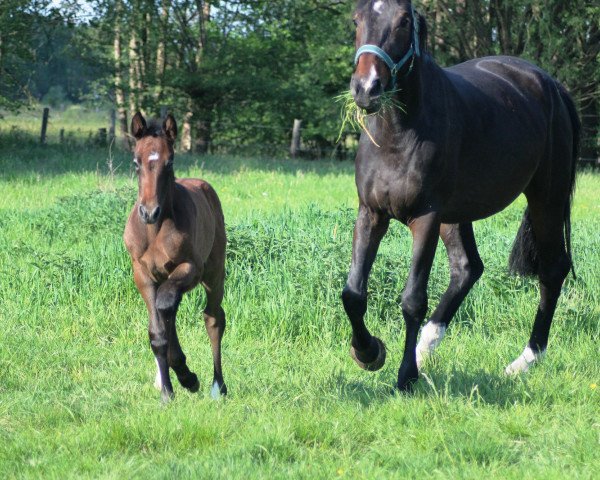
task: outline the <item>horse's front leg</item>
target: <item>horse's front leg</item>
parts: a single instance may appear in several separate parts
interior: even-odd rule
[[[411,220],[409,224],[413,237],[412,262],[407,281],[402,297],[402,310],[406,326],[406,337],[404,355],[398,373],[398,389],[407,391],[418,378],[418,369],[416,361],[416,349],[419,327],[427,312],[427,285],[435,253],[440,225],[437,212],[431,212]]]
[[[156,309],[162,325],[166,328],[166,333],[168,341],[167,358],[168,366],[174,370],[181,385],[192,392],[198,391],[199,383],[196,374],[190,371],[186,362],[186,357],[180,346],[176,329],[176,314],[184,292],[188,291],[195,286],[200,275],[196,267],[190,263],[182,263],[170,274],[168,279],[158,288],[156,299]],[[170,393],[172,397],[172,388]]]
[[[342,298],[345,310],[350,320],[353,333],[351,343],[351,356],[361,368],[372,371],[378,370],[384,365],[386,352],[383,343],[378,339],[370,334],[364,323],[364,317],[367,307],[367,288],[368,278],[381,241],[389,226],[389,218],[361,204],[359,210],[354,232],[352,261],[347,283],[342,293]]]

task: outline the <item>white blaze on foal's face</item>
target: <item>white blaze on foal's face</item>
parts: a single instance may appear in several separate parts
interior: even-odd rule
[[[382,13],[384,6],[384,0],[377,0],[373,5],[373,9],[375,13],[380,14]]]
[[[149,155],[148,160],[150,162],[158,161],[160,159],[160,155],[158,152],[154,151]]]

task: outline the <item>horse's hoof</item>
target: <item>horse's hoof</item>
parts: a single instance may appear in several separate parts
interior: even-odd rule
[[[534,352],[528,345],[524,350],[522,354],[509,365],[505,368],[505,375],[512,376],[527,372],[533,365],[543,359],[545,354],[545,350]]]
[[[174,399],[174,392],[170,391],[163,387],[161,391],[161,402],[165,405],[169,403],[170,403],[170,401]]]
[[[227,395],[227,387],[224,383],[220,386],[219,387],[219,383],[215,381],[212,386],[210,394],[212,399],[217,400],[219,400]]]
[[[384,344],[381,340],[374,336],[373,336],[370,348],[366,352],[361,352],[352,347],[351,346],[350,353],[351,356],[361,369],[369,371],[376,371],[380,369],[384,366],[386,358],[386,349]]]
[[[418,370],[415,364],[409,367],[405,367],[403,363],[400,368],[398,375],[398,381],[396,386],[397,390],[401,392],[408,393],[412,392],[413,387],[418,379]]]
[[[190,373],[185,379],[181,380],[180,379],[180,384],[185,388],[192,393],[194,393],[198,392],[200,388],[200,384],[197,375],[194,373],[190,372]]]

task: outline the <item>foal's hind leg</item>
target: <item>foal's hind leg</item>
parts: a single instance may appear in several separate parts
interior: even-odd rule
[[[204,285],[207,295],[207,304],[204,313],[205,326],[210,340],[213,358],[213,382],[211,390],[211,394],[212,398],[217,399],[221,396],[227,395],[227,387],[223,379],[221,359],[221,343],[224,333],[226,325],[225,313],[221,305],[222,303],[224,291],[224,272],[220,272],[215,278],[205,280]]]
[[[523,353],[505,369],[507,374],[514,374],[527,371],[532,364],[540,360],[546,350],[551,324],[563,283],[570,269],[571,262],[566,251],[563,229],[565,206],[550,206],[529,201],[529,209],[531,225],[533,229],[534,239],[538,262],[538,273],[540,284],[540,301],[530,339]]]
[[[351,323],[353,333],[351,343],[351,356],[361,368],[374,372],[384,366],[386,355],[385,347],[379,339],[371,335],[364,324],[364,318],[367,308],[367,288],[368,278],[381,241],[389,226],[389,219],[361,204],[354,230],[352,261],[347,283],[342,293],[343,305]]]
[[[472,287],[481,276],[483,272],[483,265],[476,246],[472,223],[463,224],[442,224],[440,228],[440,236],[446,248],[449,260],[450,270],[450,283],[429,321],[422,329],[420,340],[417,346],[416,355],[417,365],[419,369],[426,358],[435,350],[442,340],[451,320]]]

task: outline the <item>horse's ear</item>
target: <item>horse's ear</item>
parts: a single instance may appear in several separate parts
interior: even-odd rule
[[[163,130],[170,142],[174,143],[177,137],[177,126],[175,118],[170,114],[168,114],[163,123]]]
[[[428,34],[427,23],[425,17],[421,13],[417,13],[419,25],[419,43],[421,50],[426,51],[428,50],[427,46]]]
[[[147,125],[145,120],[141,113],[138,111],[132,119],[131,124],[131,133],[137,140],[141,139],[144,135],[146,131]]]

